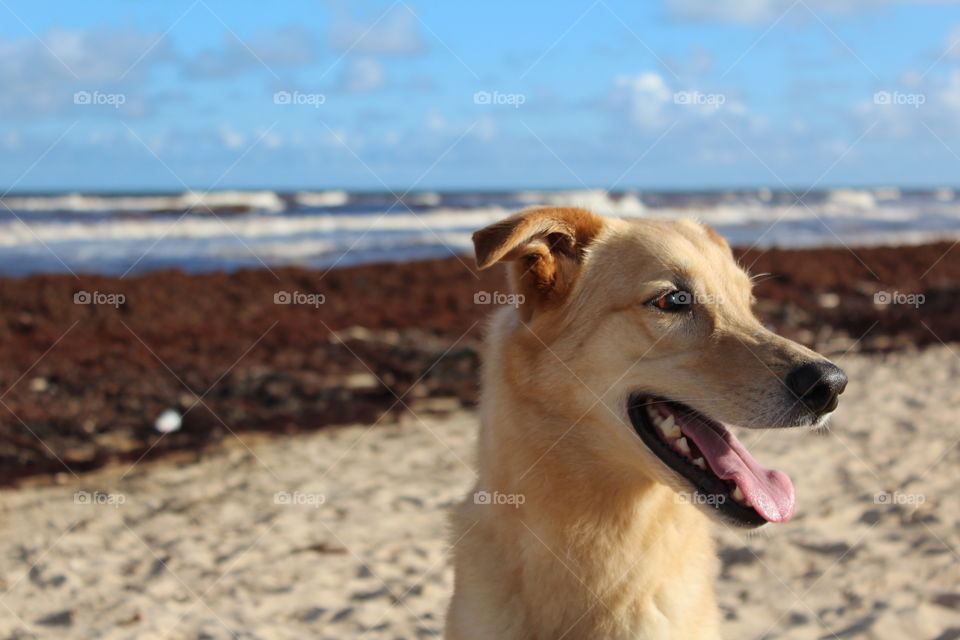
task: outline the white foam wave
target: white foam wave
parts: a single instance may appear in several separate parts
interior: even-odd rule
[[[114,216],[70,217],[30,216],[30,209],[22,208],[24,222],[15,219],[0,223],[0,273],[65,270],[63,264],[76,271],[123,273],[132,266],[140,270],[171,266],[194,270],[231,269],[244,266],[299,264],[319,267],[470,253],[472,232],[505,217],[522,205],[584,206],[603,214],[622,217],[695,218],[713,226],[735,245],[798,247],[915,243],[960,236],[960,206],[950,194],[931,194],[924,200],[897,198],[891,190],[836,190],[820,200],[793,204],[792,199],[766,192],[732,193],[711,197],[663,197],[659,206],[646,206],[638,193],[611,195],[603,191],[586,190],[559,192],[533,191],[498,196],[504,204],[469,208],[443,206],[419,212],[384,205],[375,213],[326,212],[321,209],[346,205],[353,196],[343,191],[303,192],[287,197],[302,208],[279,215],[262,215],[283,205],[283,200],[271,192],[219,192],[216,198],[202,200],[207,207],[246,202],[254,211],[219,217],[201,214],[125,217]],[[132,196],[143,209],[175,210],[196,202],[183,196]],[[90,211],[104,205],[99,196],[79,196],[76,203],[69,196],[56,196],[60,205],[73,204]],[[436,202],[435,194],[421,194],[426,202]],[[41,208],[50,209],[51,199],[46,197]],[[117,199],[110,198],[110,209],[117,209]]]
[[[141,212],[160,211],[177,211],[234,208],[276,212],[284,209],[284,201],[274,191],[214,191],[208,193],[192,191],[174,195],[132,195],[128,196],[112,195],[96,195],[75,193],[45,196],[3,197],[3,204],[16,211],[63,211],[86,212],[135,211]]]
[[[871,191],[851,189],[833,189],[828,192],[828,202],[845,207],[851,207],[863,209],[871,209],[876,207],[876,199]]]
[[[315,192],[297,192],[294,196],[295,202],[299,205],[305,207],[337,207],[342,206],[348,203],[350,198],[349,194],[345,191],[339,190],[331,190],[333,191]]]
[[[588,209],[602,215],[630,217],[645,215],[646,208],[636,193],[629,192],[619,196],[613,196],[607,191],[600,188],[590,190],[552,191],[524,191],[516,194],[517,200],[525,204],[534,205],[538,204],[562,207],[580,207]]]
[[[392,213],[385,215],[354,215],[252,216],[240,216],[221,218],[188,215],[180,219],[108,219],[89,222],[33,222],[28,225],[17,221],[0,225],[0,246],[9,247],[25,244],[89,241],[114,241],[168,238],[213,238],[223,236],[247,238],[272,237],[294,237],[301,234],[314,233],[341,234],[351,232],[381,233],[390,232],[443,230],[453,228],[477,229],[509,215],[505,209],[495,207],[464,211],[447,209],[418,214],[410,213]]]

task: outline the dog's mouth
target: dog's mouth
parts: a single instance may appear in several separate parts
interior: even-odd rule
[[[765,468],[757,462],[742,443],[721,423],[680,403],[652,396],[634,395],[629,403],[628,412],[634,428],[646,446],[670,468],[692,485],[694,492],[689,495],[690,501],[714,508],[723,518],[743,527],[756,527],[768,522],[785,522],[793,516],[795,501],[794,488],[788,476],[780,471]]]

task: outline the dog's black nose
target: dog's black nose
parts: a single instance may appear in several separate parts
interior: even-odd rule
[[[785,382],[790,391],[811,411],[818,416],[834,410],[838,403],[838,397],[845,389],[848,381],[845,373],[838,367],[827,361],[815,361],[805,363],[796,367],[788,373]]]

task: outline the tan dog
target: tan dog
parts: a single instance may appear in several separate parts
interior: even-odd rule
[[[485,353],[476,488],[453,514],[455,589],[447,620],[447,640],[706,639],[719,637],[719,617],[713,590],[716,563],[707,513],[747,528],[792,517],[794,490],[786,474],[760,466],[724,425],[761,428],[819,425],[834,408],[847,380],[842,371],[810,350],[766,330],[752,314],[751,278],[735,263],[729,245],[711,229],[689,221],[603,219],[581,209],[531,208],[473,234],[479,268],[508,260],[514,293],[524,296],[520,308],[505,307],[492,319]]]

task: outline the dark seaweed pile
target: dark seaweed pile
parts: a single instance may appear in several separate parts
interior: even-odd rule
[[[296,268],[193,275],[168,270],[128,279],[93,276],[50,275],[0,280],[0,483],[10,484],[27,475],[92,469],[112,460],[132,460],[176,450],[198,450],[242,430],[288,433],[339,424],[395,420],[403,411],[436,412],[476,404],[479,339],[490,305],[475,303],[475,293],[507,290],[500,268],[477,273],[469,259],[452,258],[403,264],[375,265],[324,272]],[[824,351],[883,351],[960,340],[960,250],[945,244],[893,248],[748,251],[737,255],[760,278],[756,288],[759,315],[781,333]],[[184,413],[182,429],[163,436],[154,429],[155,418],[168,408]],[[78,291],[103,304],[76,304]],[[876,304],[886,295],[894,304]]]

